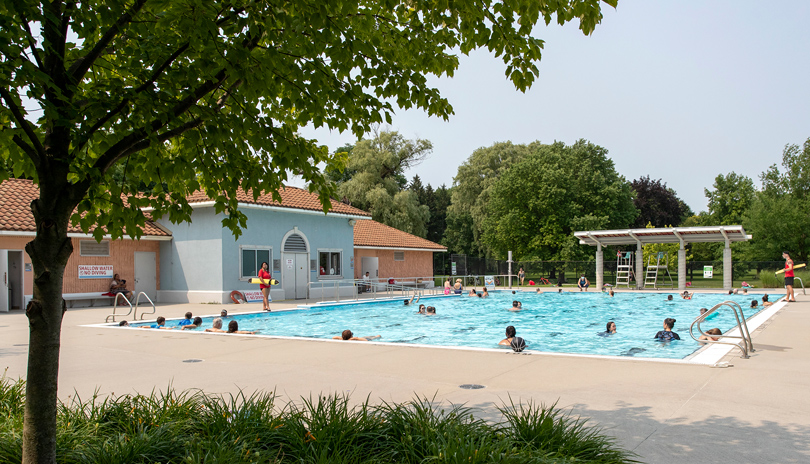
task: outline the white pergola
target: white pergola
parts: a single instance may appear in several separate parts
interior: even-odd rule
[[[678,251],[678,289],[683,291],[686,287],[686,258],[685,247],[686,243],[726,242],[723,257],[724,268],[723,279],[725,289],[732,289],[732,277],[731,273],[732,259],[730,243],[750,240],[752,236],[746,234],[741,225],[725,226],[656,228],[614,230],[580,231],[574,233],[580,244],[596,246],[596,284],[597,288],[602,288],[604,276],[603,246],[630,245],[636,244],[635,271],[637,288],[643,288],[642,276],[644,275],[642,246],[648,244],[679,243],[680,247]]]

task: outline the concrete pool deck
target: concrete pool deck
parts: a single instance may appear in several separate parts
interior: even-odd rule
[[[169,331],[121,330],[84,326],[103,322],[111,307],[69,309],[63,323],[60,375],[60,397],[64,399],[76,391],[85,398],[97,389],[102,394],[146,393],[172,385],[177,389],[199,388],[209,393],[262,390],[275,390],[282,402],[320,393],[349,392],[357,403],[369,396],[372,402],[409,400],[417,395],[474,407],[483,418],[499,419],[496,407],[509,399],[559,405],[592,420],[647,463],[703,462],[724,463],[801,463],[810,461],[810,394],[810,298],[798,292],[798,303],[790,303],[752,334],[756,350],[749,359],[741,359],[735,350],[724,359],[734,366],[727,368],[657,362],[437,349],[394,345],[278,339]],[[27,320],[22,311],[0,314],[0,370],[7,368],[8,377],[25,377],[28,339]],[[261,308],[256,303],[242,307],[231,305],[186,304],[158,306],[158,314],[170,318],[181,317],[187,311],[202,315],[218,313],[223,306],[231,312]],[[301,301],[272,303],[274,309],[294,307]],[[487,386],[480,390],[463,390],[458,385],[474,383]],[[204,362],[183,363],[193,358]]]

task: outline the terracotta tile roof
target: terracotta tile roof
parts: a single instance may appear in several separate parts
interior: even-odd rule
[[[253,195],[241,189],[237,190],[237,199],[240,203],[279,207],[315,211],[323,211],[323,207],[317,194],[313,194],[306,190],[297,187],[285,186],[279,191],[282,201],[278,202],[273,199],[271,194],[260,195],[255,201]],[[334,213],[370,217],[372,214],[345,204],[335,200],[331,200],[332,207],[328,213]],[[194,203],[212,201],[203,191],[197,191],[188,197],[188,203]]]
[[[354,245],[359,246],[380,247],[396,249],[429,249],[437,251],[446,251],[446,247],[416,236],[372,220],[358,220],[354,228]]]
[[[0,231],[36,232],[35,222],[30,207],[30,203],[39,196],[39,188],[32,181],[23,179],[8,179],[0,183]],[[151,236],[171,236],[171,234],[148,220],[144,228],[144,234]],[[83,233],[80,227],[69,225],[68,233]]]

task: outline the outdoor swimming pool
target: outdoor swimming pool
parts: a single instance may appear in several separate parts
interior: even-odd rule
[[[493,292],[487,299],[463,296],[426,298],[421,302],[438,308],[435,317],[416,314],[417,306],[404,306],[402,301],[370,302],[333,305],[315,305],[308,309],[237,315],[224,320],[225,329],[229,320],[237,319],[240,330],[256,331],[260,335],[329,339],[349,328],[357,336],[383,335],[379,342],[498,349],[497,343],[504,338],[506,326],[513,325],[528,344],[527,350],[563,353],[681,359],[691,354],[702,346],[689,336],[689,327],[702,307],[710,308],[720,302],[731,300],[741,304],[748,319],[762,308],[750,309],[750,300],[761,299],[761,295],[696,294],[692,300],[684,300],[674,291],[672,301],[666,301],[667,293],[617,292],[614,298],[598,292],[534,293]],[[704,331],[717,326],[724,332],[737,325],[731,309],[722,309],[716,317],[702,324]],[[662,327],[663,320],[668,317],[677,319],[674,329],[682,339],[668,343],[656,342],[653,337]],[[600,336],[608,321],[615,321],[619,332],[610,336]],[[518,312],[508,311],[514,299],[523,302],[523,310]],[[211,327],[213,317],[205,317],[203,327]],[[167,326],[177,325],[176,321],[167,321]]]

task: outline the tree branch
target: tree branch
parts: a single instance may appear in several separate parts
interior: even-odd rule
[[[19,135],[15,134],[12,139],[29,157],[34,163],[37,167],[39,163],[39,156],[34,148],[25,142]]]
[[[29,122],[25,118],[20,109],[14,101],[11,95],[5,87],[0,86],[0,95],[9,108],[17,123],[26,134],[30,140],[34,150],[36,157],[31,159],[37,164],[45,154],[45,150]],[[32,153],[26,152],[30,156]]]
[[[134,16],[140,11],[148,0],[136,0],[135,4],[118,19],[102,36],[89,52],[84,56],[76,60],[67,71],[72,76],[74,84],[80,82],[83,78],[85,74],[110,43],[119,33],[124,25],[130,22]]]
[[[37,64],[37,65],[41,71],[44,67],[41,59],[32,33],[27,19],[24,14],[20,11],[20,15],[23,27],[28,35],[27,39],[30,48]]]

